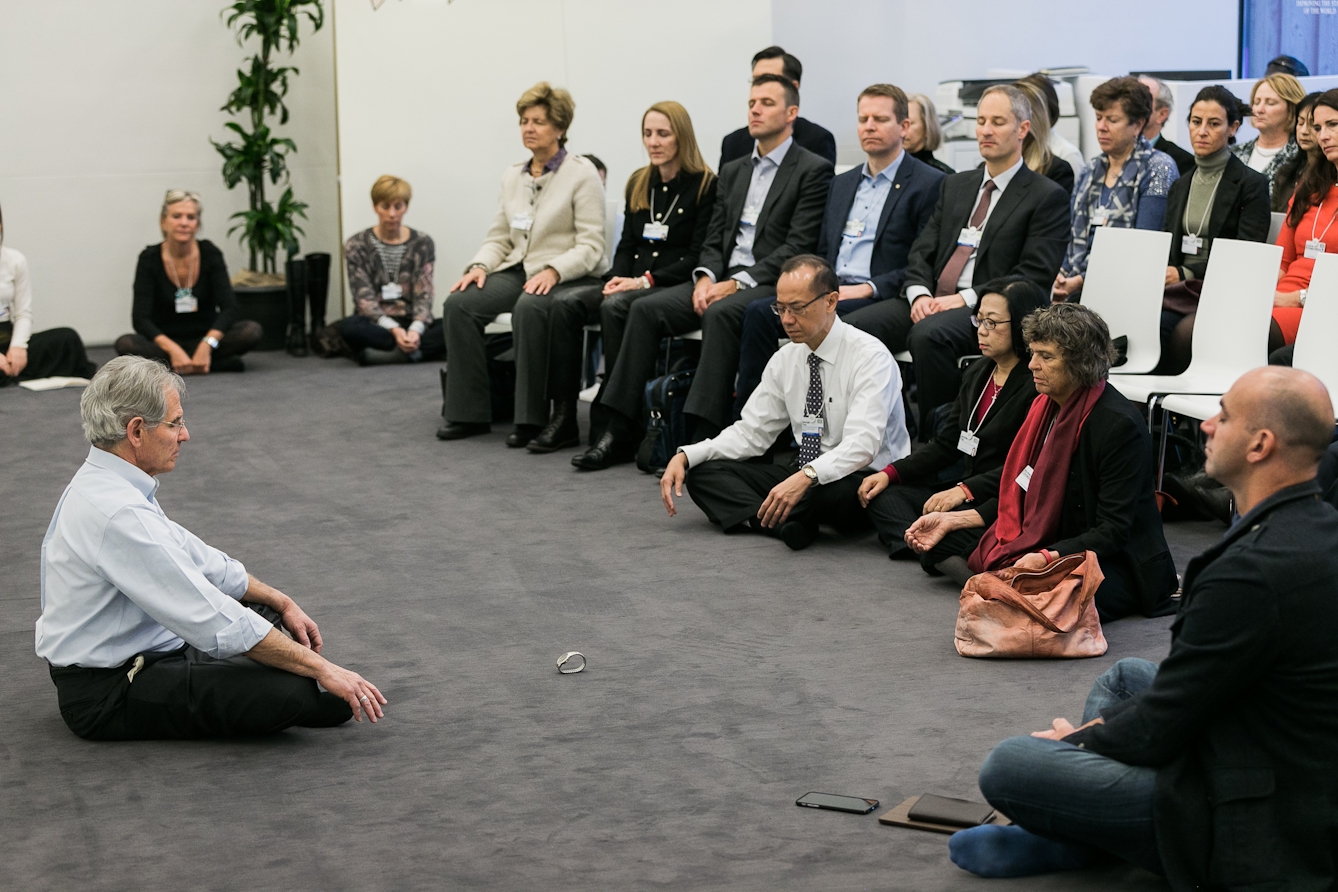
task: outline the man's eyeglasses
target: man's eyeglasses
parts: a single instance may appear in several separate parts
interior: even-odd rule
[[[974,315],[970,317],[972,326],[987,332],[994,331],[997,327],[1010,323],[1011,319],[996,320],[989,318],[981,318]]]
[[[183,417],[175,422],[163,421],[158,424],[171,428],[175,432],[179,432],[187,427]]]
[[[814,303],[828,295],[820,295],[798,306],[788,305],[783,305],[776,302],[770,303],[770,308],[775,315],[780,316],[786,312],[793,316],[798,316]]]

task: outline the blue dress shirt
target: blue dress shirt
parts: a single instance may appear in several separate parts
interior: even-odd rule
[[[245,653],[261,641],[274,626],[239,602],[249,586],[244,565],[210,546],[167,517],[154,497],[158,481],[112,453],[93,447],[59,501],[41,548],[41,614],[36,625],[36,653],[55,667],[118,668],[138,654],[176,650],[187,643],[217,659]]]
[[[838,253],[835,271],[842,284],[870,284],[874,291],[874,297],[878,296],[876,287],[871,281],[871,260],[882,212],[897,172],[906,154],[902,150],[893,162],[876,175],[870,176],[867,160],[863,167],[862,175],[851,209],[842,225],[842,242]],[[847,235],[846,228],[851,221],[860,221],[863,231],[857,236]]]

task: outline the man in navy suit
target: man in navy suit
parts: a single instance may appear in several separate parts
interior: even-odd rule
[[[833,266],[841,283],[837,312],[841,316],[885,299],[897,299],[904,283],[910,248],[932,216],[944,174],[910,156],[901,146],[908,126],[908,97],[898,86],[877,83],[863,90],[857,101],[858,133],[867,162],[831,180],[817,252]],[[778,349],[778,339],[784,336],[780,321],[773,311],[771,297],[754,300],[746,310],[742,336],[734,416],[738,418],[745,402],[758,385],[768,360]]]

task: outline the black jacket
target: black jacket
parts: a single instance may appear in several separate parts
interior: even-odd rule
[[[994,361],[981,356],[965,370],[960,391],[948,418],[936,437],[923,447],[893,464],[902,483],[913,485],[928,485],[936,481],[938,474],[949,468],[960,459],[965,462],[961,480],[978,500],[970,505],[992,520],[997,514],[997,499],[999,471],[1036,395],[1031,373],[1025,360],[1018,362],[1011,371],[993,406],[976,432],[979,440],[976,456],[968,456],[958,450],[958,439],[995,369]]]
[[[996,277],[1015,273],[1031,280],[1049,294],[1069,241],[1069,197],[1058,184],[1022,166],[1002,193],[983,230],[972,277],[973,285],[980,285]],[[905,285],[921,285],[933,293],[940,275],[957,246],[958,235],[971,219],[985,172],[983,167],[945,177],[933,217],[911,249]]]
[[[1185,255],[1182,250],[1182,238],[1185,234],[1184,217],[1193,176],[1184,176],[1174,182],[1169,190],[1163,230],[1172,234],[1168,265],[1179,269],[1183,281],[1187,269],[1197,279],[1203,279],[1207,269],[1212,239],[1223,238],[1260,242],[1265,241],[1268,235],[1271,219],[1268,179],[1228,153],[1228,160],[1217,190],[1207,224],[1203,232],[1204,243],[1196,255]],[[1200,221],[1191,219],[1192,228],[1197,228]]]
[[[1320,500],[1314,481],[1283,489],[1256,506],[1215,545],[1189,563],[1169,653],[1150,688],[1103,713],[1104,723],[1072,734],[1065,740],[1124,763],[1157,768],[1154,818],[1159,849],[1168,880],[1175,889],[1329,890],[1338,878],[1338,647],[1338,512]]]
[[[911,247],[930,219],[945,175],[906,155],[902,160],[881,212],[870,264],[870,275],[879,299],[899,296]],[[853,206],[863,174],[864,164],[831,179],[817,251],[835,268],[842,243],[843,228]]]
[[[1153,144],[1153,148],[1170,156],[1177,166],[1180,177],[1185,177],[1196,168],[1197,160],[1195,155],[1167,139],[1163,134],[1159,134],[1158,138]]]
[[[910,153],[911,156],[931,167],[942,172],[946,175],[954,174],[958,172],[949,165],[939,160],[929,149],[923,149],[915,153]]]
[[[1049,166],[1044,172],[1044,176],[1059,185],[1071,196],[1075,185],[1075,176],[1072,166],[1062,158],[1052,155]]]
[[[623,228],[609,275],[613,277],[634,277],[650,271],[658,288],[689,282],[705,240],[717,194],[717,181],[714,177],[703,192],[700,187],[705,173],[689,174],[681,173],[668,184],[662,184],[658,170],[652,168],[648,188],[654,196],[654,206],[658,222],[666,222],[669,227],[667,239],[652,242],[643,238],[644,226],[653,221],[650,207],[634,212],[629,211],[630,193],[625,196],[625,215]],[[665,220],[672,204],[673,210]]]
[[[227,331],[238,319],[238,308],[222,252],[208,240],[199,240],[200,267],[197,281],[191,289],[197,300],[197,311],[192,313],[177,313],[175,309],[176,286],[169,280],[161,256],[161,242],[147,246],[139,255],[133,289],[132,320],[134,331],[151,340],[162,333],[177,341],[202,339],[209,330]]]
[[[836,165],[837,153],[835,139],[830,131],[802,117],[797,117],[793,125],[793,135],[796,143],[825,159],[832,165]],[[719,168],[722,172],[728,162],[751,155],[755,144],[746,127],[727,134],[722,141]]]
[[[1137,407],[1108,383],[1083,425],[1066,483],[1057,541],[1038,546],[1065,556],[1089,550],[1095,552],[1106,579],[1123,589],[1130,604],[1145,616],[1165,615],[1177,586],[1175,567],[1165,537],[1155,498],[1156,465],[1151,436]],[[983,476],[981,488],[971,487],[979,502],[998,495],[1002,467]],[[993,523],[997,516],[997,501],[979,511],[988,525]],[[1103,619],[1117,619],[1115,612],[1102,607]]]
[[[774,285],[784,262],[794,256],[815,251],[829,185],[833,175],[832,165],[796,143],[790,146],[772,181],[756,224],[753,248],[754,264],[748,271],[758,285]],[[697,265],[711,270],[717,281],[726,277],[752,175],[751,154],[730,162],[721,169],[716,201],[707,235]]]

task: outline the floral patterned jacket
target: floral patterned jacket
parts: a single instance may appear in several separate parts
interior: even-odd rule
[[[1270,203],[1272,212],[1286,211],[1300,173],[1300,165],[1291,163],[1300,155],[1299,144],[1292,137],[1276,154],[1262,172],[1269,181],[1270,189]],[[1231,146],[1230,149],[1236,157],[1248,166],[1253,151],[1258,140],[1257,136],[1247,142]]]
[[[1104,154],[1096,156],[1080,172],[1072,195],[1071,242],[1060,272],[1067,277],[1085,275],[1094,227],[1099,224],[1097,210],[1103,211],[1106,217],[1104,225],[1119,228],[1140,228],[1161,229],[1166,199],[1171,185],[1179,176],[1174,160],[1164,153],[1153,148],[1151,142],[1141,135],[1137,139],[1131,157],[1125,162],[1115,185],[1110,190],[1107,204],[1102,206],[1102,189],[1108,169],[1108,160]],[[1140,207],[1147,197],[1155,200],[1148,205],[1159,204],[1162,213],[1151,221],[1145,214],[1140,227]]]
[[[435,260],[435,247],[431,237],[412,228],[396,280],[402,290],[403,299],[382,302],[382,285],[390,284],[391,280],[377,251],[373,230],[369,228],[350,237],[345,244],[345,256],[350,289],[354,299],[356,313],[375,321],[386,315],[405,324],[419,322],[426,326],[433,321],[431,309],[434,294],[433,275]]]

